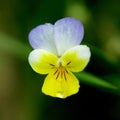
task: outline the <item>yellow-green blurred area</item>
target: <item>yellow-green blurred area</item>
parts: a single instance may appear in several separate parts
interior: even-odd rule
[[[0,0],[0,120],[85,120],[89,119],[96,120],[120,120],[120,1],[118,0]],[[83,23],[85,30],[84,41],[83,39],[82,44],[86,44],[90,47],[92,55],[90,62],[86,68],[84,72],[76,74],[80,82],[81,87],[79,93],[70,97],[64,100],[50,97],[45,95],[41,93],[41,89],[45,76],[40,75],[34,72],[31,68],[28,62],[28,56],[32,49],[29,44],[28,39],[28,35],[30,30],[36,26],[40,24],[49,23],[47,22],[53,23],[59,19],[67,16],[73,17],[79,20]]]

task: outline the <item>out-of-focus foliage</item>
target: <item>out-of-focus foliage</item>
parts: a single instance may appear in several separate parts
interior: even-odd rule
[[[0,0],[0,120],[67,120],[79,119],[83,120],[87,119],[98,120],[120,120],[120,55],[120,13],[120,1],[118,0],[62,0]],[[35,73],[30,67],[27,60],[29,53],[32,49],[28,42],[28,34],[31,29],[39,24],[43,24],[47,22],[53,23],[57,20],[67,16],[73,17],[80,20],[81,20],[84,25],[85,29],[85,35],[82,44],[86,44],[90,47],[92,54],[90,62],[84,72],[74,74],[79,78],[81,87],[79,93],[64,100],[59,99],[50,97],[45,95],[41,93],[41,89],[45,76],[40,75]]]

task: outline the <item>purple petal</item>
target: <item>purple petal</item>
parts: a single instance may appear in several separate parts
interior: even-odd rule
[[[48,51],[53,53],[56,54],[57,52],[56,47],[54,42],[53,33],[53,25],[49,23],[46,24],[37,26],[36,28],[32,29],[30,33],[29,34],[29,41],[31,45],[34,49],[43,49],[48,50]]]
[[[54,36],[56,47],[58,51],[58,55],[62,55],[66,50],[76,45],[80,44],[81,40],[82,41],[84,33],[84,29],[82,23],[79,21],[73,18],[71,18],[67,17],[69,18],[64,18],[60,20],[57,21],[54,26]]]

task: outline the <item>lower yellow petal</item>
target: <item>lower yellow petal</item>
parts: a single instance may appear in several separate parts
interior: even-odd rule
[[[54,70],[50,73],[48,75],[45,80],[42,88],[42,92],[53,97],[64,98],[65,98],[72,95],[77,93],[79,90],[79,82],[77,78],[69,71],[63,67],[59,67],[59,68]]]
[[[38,73],[42,74],[46,74],[50,72],[52,71],[50,70],[53,70],[57,64],[58,58],[55,54],[54,56],[54,54],[42,49],[37,49],[33,50],[30,54],[28,60],[29,58],[29,62],[34,71],[36,71]]]
[[[62,65],[67,67],[70,71],[75,72],[79,72],[83,70],[85,68],[89,61],[91,54],[89,48],[85,45],[79,45],[74,47],[72,48],[71,48],[65,52],[61,58],[62,62]]]

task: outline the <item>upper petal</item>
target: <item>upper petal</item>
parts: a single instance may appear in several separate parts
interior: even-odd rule
[[[54,36],[56,47],[58,51],[58,55],[60,55],[60,56],[68,49],[76,45],[80,44],[80,43],[82,39],[84,34],[84,30],[83,26],[81,22],[73,18],[71,18],[67,17],[69,18],[64,18],[57,21],[54,26]]]
[[[67,68],[73,72],[79,72],[83,70],[86,66],[88,63],[90,59],[91,54],[89,48],[85,45],[79,45],[77,46],[76,46],[66,51],[61,58],[62,62],[62,65],[67,67]]]
[[[49,23],[42,25],[40,25],[30,31],[29,36],[29,41],[31,45],[34,49],[44,49],[49,51],[55,54],[57,54],[57,52],[54,41],[53,34],[53,25]]]
[[[43,74],[47,74],[51,72],[55,67],[57,64],[58,59],[56,55],[54,55],[54,54],[42,49],[37,49],[33,50],[30,54],[28,59],[30,64],[34,71],[36,71],[38,73]]]

